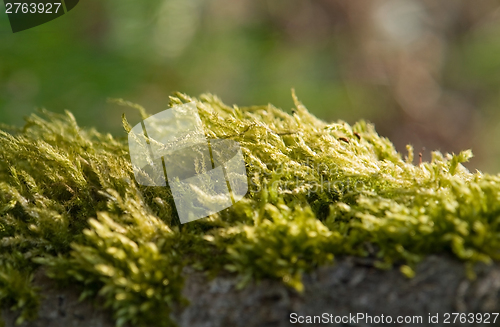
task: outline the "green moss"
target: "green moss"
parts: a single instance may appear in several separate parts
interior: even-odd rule
[[[328,124],[312,116],[297,99],[294,114],[289,115],[271,105],[245,108],[229,107],[210,94],[198,100],[179,94],[171,99],[172,104],[195,101],[209,138],[232,138],[240,143],[246,159],[250,190],[245,198],[229,209],[189,224],[179,225],[170,191],[164,187],[143,187],[135,183],[125,137],[119,139],[90,130],[80,129],[71,114],[57,115],[47,112],[29,117],[24,128],[0,132],[0,302],[22,310],[19,321],[34,317],[39,295],[30,283],[30,274],[43,265],[51,278],[80,285],[83,291],[82,298],[100,296],[105,306],[111,308],[119,326],[127,322],[137,325],[153,322],[171,326],[168,309],[173,302],[182,302],[182,268],[188,265],[214,276],[222,269],[238,274],[242,287],[252,279],[267,278],[279,279],[298,290],[302,290],[301,275],[317,266],[332,263],[336,255],[351,255],[375,258],[379,268],[399,267],[403,274],[411,277],[416,263],[429,253],[450,253],[469,263],[498,260],[500,256],[500,177],[479,173],[471,174],[460,164],[471,157],[470,151],[444,156],[438,152],[433,153],[432,162],[414,166],[411,146],[405,159],[396,151],[390,141],[377,135],[373,126],[362,121],[351,126],[344,122]],[[127,131],[131,127],[124,117],[124,126]]]

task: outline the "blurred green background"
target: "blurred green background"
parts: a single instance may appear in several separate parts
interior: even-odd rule
[[[11,32],[3,4],[0,15],[0,123],[21,125],[24,117],[40,107],[59,112],[69,108],[83,126],[92,126],[115,135],[125,135],[121,127],[121,115],[124,111],[132,124],[140,120],[135,111],[105,102],[107,98],[121,98],[142,104],[152,113],[165,109],[171,92],[179,91],[194,95],[209,91],[218,95],[228,104],[247,105],[272,103],[288,111],[293,105],[289,89],[295,88],[299,97],[311,112],[328,121],[341,119],[351,123],[364,118],[376,124],[378,132],[390,138],[401,152],[405,152],[405,145],[409,143],[429,161],[431,151],[456,152],[470,147],[477,156],[466,166],[495,174],[500,172],[500,2],[491,0],[466,1],[454,0],[315,0],[155,0],[143,1],[121,0],[82,0],[75,9],[52,22],[15,34]]]

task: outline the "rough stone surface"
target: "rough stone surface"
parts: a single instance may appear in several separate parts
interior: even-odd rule
[[[103,310],[99,310],[89,301],[78,301],[80,295],[76,287],[61,288],[52,280],[45,276],[44,271],[40,270],[35,274],[34,281],[35,285],[41,289],[42,299],[37,320],[24,323],[20,325],[15,325],[15,321],[18,316],[15,312],[5,309],[2,310],[2,318],[4,319],[6,327],[22,326],[23,327],[108,327],[115,326],[112,316],[109,312]]]
[[[477,279],[471,280],[466,279],[464,264],[455,259],[444,256],[430,256],[418,266],[416,277],[408,280],[397,270],[382,271],[373,267],[370,260],[351,258],[338,259],[335,266],[320,268],[304,277],[305,292],[301,294],[287,288],[277,281],[265,280],[248,286],[241,290],[236,289],[237,280],[234,276],[228,275],[209,280],[201,273],[185,269],[186,279],[184,294],[192,303],[186,308],[175,308],[172,316],[182,327],[233,327],[298,326],[290,322],[290,313],[306,316],[321,315],[326,312],[335,316],[346,316],[362,313],[373,316],[390,316],[395,319],[399,316],[421,316],[424,322],[416,324],[392,324],[414,326],[491,326],[500,325],[500,317],[493,323],[493,315],[489,324],[444,324],[444,313],[500,313],[500,263],[489,266],[483,265],[476,267]],[[42,276],[37,276],[36,282],[42,289],[45,297],[37,321],[22,324],[26,327],[67,326],[81,326],[110,327],[114,325],[109,312],[97,310],[87,302],[79,303],[77,290],[70,288],[59,290],[53,287],[53,282]],[[14,326],[16,314],[3,309],[6,326]],[[363,320],[354,325],[351,321],[341,326],[375,326]],[[439,314],[439,323],[428,323],[429,314],[434,315]]]

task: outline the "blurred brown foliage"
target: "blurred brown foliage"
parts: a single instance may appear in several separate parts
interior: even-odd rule
[[[438,149],[444,152],[457,152],[465,148],[473,148],[476,157],[468,166],[473,168],[484,167],[496,172],[499,161],[493,157],[499,154],[496,132],[490,133],[497,127],[499,116],[489,107],[498,106],[498,90],[500,79],[500,61],[487,62],[490,56],[500,56],[497,40],[492,40],[494,35],[499,36],[500,18],[500,2],[491,0],[479,1],[449,1],[384,0],[370,1],[322,0],[318,1],[279,1],[279,6],[274,0],[271,9],[261,6],[256,10],[265,12],[271,24],[284,33],[289,42],[294,42],[306,47],[310,42],[325,43],[334,36],[340,40],[336,48],[337,67],[341,67],[341,78],[346,85],[362,85],[376,90],[375,107],[369,118],[375,122],[378,130],[391,139],[399,150],[404,151],[405,145],[409,143],[422,152],[425,160],[430,160],[430,151]],[[352,106],[356,106],[356,99],[352,99]]]

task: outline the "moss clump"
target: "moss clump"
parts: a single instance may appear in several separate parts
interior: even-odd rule
[[[24,128],[10,132],[0,131],[0,301],[22,311],[19,321],[33,317],[39,294],[32,288],[30,274],[43,265],[51,278],[82,285],[83,297],[101,297],[105,306],[111,308],[119,326],[127,322],[137,325],[152,323],[171,326],[168,308],[172,303],[182,301],[182,268],[187,265],[214,275],[222,269],[234,272],[241,278],[241,287],[254,278],[276,278],[300,291],[302,273],[333,261],[335,255],[370,256],[381,269],[397,265],[407,276],[414,275],[412,267],[427,254],[448,252],[467,262],[499,260],[500,254],[500,177],[479,173],[471,174],[460,164],[471,157],[470,151],[444,156],[438,152],[433,153],[432,162],[414,166],[411,146],[406,160],[396,151],[390,141],[377,135],[372,126],[362,121],[351,126],[344,122],[328,124],[313,117],[297,99],[294,114],[289,115],[270,105],[245,108],[228,107],[209,94],[198,100],[179,94],[171,99],[172,104],[195,101],[209,138],[232,138],[241,144],[246,159],[250,190],[245,198],[229,209],[189,224],[179,225],[169,188],[162,187],[143,187],[135,183],[125,138],[117,139],[93,130],[80,129],[71,114],[57,115],[47,112],[29,117]],[[125,130],[131,127],[124,118]]]

